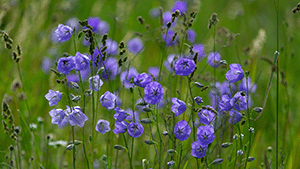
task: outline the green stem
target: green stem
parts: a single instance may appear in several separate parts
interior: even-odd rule
[[[127,153],[129,159],[130,167],[132,169],[133,169],[132,162],[129,151],[127,142],[125,136],[125,135],[126,134],[122,133],[124,140]]]
[[[75,147],[75,135],[74,126],[72,126],[72,134],[74,147],[73,148],[73,169],[77,168],[75,166],[76,157],[75,150],[76,145]]]
[[[78,71],[79,78],[80,84],[82,90],[83,100],[83,105],[82,109],[84,114],[85,114],[85,97],[84,88],[82,80],[80,71]],[[84,129],[84,125],[82,128],[82,132],[83,148],[84,153],[87,164],[88,169],[90,168],[89,166],[89,162],[86,151],[85,144],[85,140]]]
[[[161,156],[162,150],[161,152],[162,146],[162,142],[161,135],[159,127],[158,123],[159,125],[159,118],[158,103],[156,106],[156,125],[159,138],[160,143],[159,144],[159,168],[161,168]]]
[[[18,75],[19,73],[20,80],[22,84],[22,89],[25,94],[26,94],[25,87],[24,83],[23,82],[21,73],[19,63],[17,63]],[[29,111],[29,116],[27,117],[31,117],[31,111],[30,111],[27,99],[26,97],[25,102],[26,106],[28,113]]]
[[[246,95],[247,99],[246,97],[247,101],[247,107],[248,123],[248,129],[250,130],[251,125],[250,124],[251,120],[250,122],[250,116],[249,103],[249,99],[250,91],[248,89],[248,78],[249,78],[247,74],[246,78],[246,82],[247,90]],[[249,155],[250,154],[251,146],[251,138],[252,134],[249,130],[249,146],[246,159],[245,165],[244,169],[246,169]]]
[[[279,123],[279,58],[277,61],[277,73],[276,90],[276,169],[278,169],[278,143]],[[276,23],[277,29],[276,33],[277,39],[277,51],[279,51],[279,20],[279,0],[277,0],[276,11]]]

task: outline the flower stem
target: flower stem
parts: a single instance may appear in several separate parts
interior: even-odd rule
[[[128,148],[128,146],[125,135],[126,134],[122,133],[124,140],[127,153],[129,160],[130,165],[130,169],[133,169],[132,162]]]

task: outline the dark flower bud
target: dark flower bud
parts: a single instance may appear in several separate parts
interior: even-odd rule
[[[241,94],[241,96],[246,96],[246,95],[245,91],[243,91],[239,94]]]
[[[18,97],[20,100],[26,100],[26,94],[23,92],[19,94]]]
[[[223,161],[223,159],[222,158],[218,158],[214,160],[210,165],[217,165],[222,163]]]
[[[202,88],[201,91],[204,91],[208,89],[209,87],[210,86],[206,86]]]
[[[108,46],[104,46],[101,50],[102,54],[105,50],[106,52],[107,47]]]
[[[148,145],[158,144],[158,143],[152,140],[145,140],[145,143]]]
[[[175,32],[172,38],[171,42],[175,41],[176,35],[177,37],[177,32]]]
[[[47,135],[46,138],[48,140],[50,140],[51,136],[50,138],[50,135]]]
[[[88,25],[88,21],[86,20],[82,21],[79,21],[79,24],[82,26],[87,26]]]
[[[171,22],[167,22],[167,28],[170,28],[171,26]]]
[[[167,131],[163,131],[162,135],[163,134],[165,136],[169,135],[168,134],[168,132]]]
[[[247,161],[250,162],[254,161],[255,159],[255,157],[248,157]]]
[[[12,55],[14,56],[12,57],[14,61],[15,59],[16,61],[17,56],[16,52],[13,51]]]
[[[10,152],[11,151],[15,150],[14,149],[14,148],[11,144],[9,147]]]
[[[121,67],[122,65],[122,59],[120,58],[118,62],[118,66]],[[120,51],[120,55],[124,54],[121,52]],[[122,53],[122,54],[121,54],[121,53]]]
[[[20,134],[21,130],[21,127],[20,126],[16,126],[14,130],[16,133],[16,134]]]
[[[263,110],[263,108],[261,107],[255,107],[253,110],[258,113],[261,113]]]
[[[267,149],[268,152],[271,153],[273,149],[272,148],[270,145]]]
[[[167,162],[167,165],[171,167],[175,165],[175,161],[171,161]]]
[[[11,49],[12,48],[11,44],[7,43],[6,42],[5,46],[7,49]]]
[[[70,144],[68,145],[67,145],[66,149],[68,150],[72,150],[74,148],[74,144]]]
[[[146,24],[145,27],[148,31],[150,29],[150,25],[148,24]]]
[[[107,33],[106,35],[105,33],[102,37],[101,42],[106,41],[108,37]]]
[[[116,145],[115,144],[114,149],[119,150],[126,150],[126,148],[124,146],[120,145]]]
[[[140,16],[137,17],[137,18],[140,24],[143,25],[144,23],[144,19]]]
[[[241,125],[244,125],[246,121],[244,119],[241,123]]]
[[[122,49],[126,46],[125,45],[124,41],[121,41],[119,45],[119,48]]]
[[[197,14],[197,12],[191,12],[190,17],[195,18]]]
[[[221,146],[223,148],[227,148],[231,145],[233,144],[229,142],[224,142],[226,143],[222,143]]]
[[[14,91],[17,89],[21,88],[22,86],[21,82],[17,79],[16,79],[12,82],[11,86],[11,90]]]
[[[144,118],[140,120],[141,123],[146,124],[151,124],[153,121],[149,118]]]

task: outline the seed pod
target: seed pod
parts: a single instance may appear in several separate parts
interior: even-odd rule
[[[113,147],[117,150],[127,150],[124,146],[120,145],[116,145]]]

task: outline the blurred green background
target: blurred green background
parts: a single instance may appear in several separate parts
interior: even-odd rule
[[[144,35],[142,39],[145,45],[145,49],[132,64],[136,67],[139,72],[147,71],[148,67],[159,65],[161,50],[155,42],[156,38],[160,36],[160,24],[159,19],[153,19],[149,14],[150,9],[161,6],[165,11],[170,10],[175,1],[168,0],[101,0],[97,1],[71,0],[0,0],[0,29],[8,33],[14,41],[13,51],[18,43],[22,49],[22,56],[20,62],[20,66],[29,105],[32,115],[28,117],[25,102],[18,99],[18,95],[22,90],[12,92],[11,85],[14,79],[18,79],[17,66],[11,58],[11,51],[4,49],[4,42],[0,42],[0,98],[10,97],[14,100],[9,104],[18,125],[22,123],[18,117],[17,108],[24,112],[28,123],[37,123],[37,117],[42,117],[44,121],[44,132],[40,129],[35,133],[37,143],[42,145],[47,134],[51,133],[55,139],[60,140],[69,129],[58,129],[56,125],[52,125],[48,113],[51,109],[44,95],[51,89],[57,89],[54,73],[45,73],[41,70],[42,58],[47,57],[54,59],[66,52],[74,55],[74,47],[71,41],[63,43],[53,44],[50,39],[51,31],[71,17],[77,17],[80,21],[92,16],[96,16],[109,23],[110,27],[109,37],[113,38],[116,42],[126,41],[135,36],[133,32],[138,32]],[[195,43],[203,43],[207,54],[213,50],[213,31],[207,28],[208,21],[212,13],[217,13],[219,20],[217,30],[223,27],[237,35],[230,46],[222,47],[225,38],[217,34],[217,39],[223,42],[217,44],[216,49],[228,63],[240,63],[244,70],[251,70],[250,76],[257,82],[257,90],[253,97],[254,106],[262,106],[272,66],[261,58],[273,59],[276,48],[276,19],[275,2],[271,0],[188,0],[188,12],[197,11],[197,17],[192,27],[198,35]],[[299,160],[300,142],[299,131],[300,123],[298,123],[299,115],[299,81],[300,61],[299,57],[300,47],[300,14],[292,14],[292,8],[296,6],[299,1],[293,0],[284,1],[279,0],[279,43],[280,49],[279,64],[280,70],[284,75],[284,80],[281,73],[279,81],[286,80],[287,86],[280,83],[279,94],[280,101],[279,110],[279,141],[280,163],[283,158],[284,168],[298,168],[300,164]],[[274,161],[275,151],[275,123],[276,101],[276,75],[273,79],[266,107],[262,115],[256,122],[252,122],[255,132],[254,141],[250,155],[257,159],[247,166],[258,169],[268,154],[265,152],[270,145],[274,150],[270,154]],[[5,135],[1,126],[0,131],[0,151],[8,151],[8,146],[12,144],[9,136]],[[150,32],[137,22],[137,16],[142,16],[150,27]],[[226,70],[220,69],[217,72],[217,79],[222,82],[225,78]],[[77,44],[81,53],[88,52],[89,49]],[[199,71],[207,64],[203,60],[198,66]],[[167,54],[173,53],[178,50],[167,48]],[[4,161],[4,153],[0,153],[0,161]],[[212,72],[213,68],[206,68],[205,71]],[[203,98],[208,100],[207,91]],[[24,160],[28,161],[29,157],[25,155]],[[55,157],[49,157],[55,163]],[[226,151],[223,156],[226,162]],[[50,150],[54,155],[56,150]],[[206,86],[210,83],[203,81]],[[99,152],[97,158],[102,157]],[[142,153],[140,149],[136,154]],[[249,46],[250,52],[246,50]],[[28,135],[23,137],[29,139]],[[210,161],[215,158],[211,157]],[[108,88],[107,84],[104,88]]]

